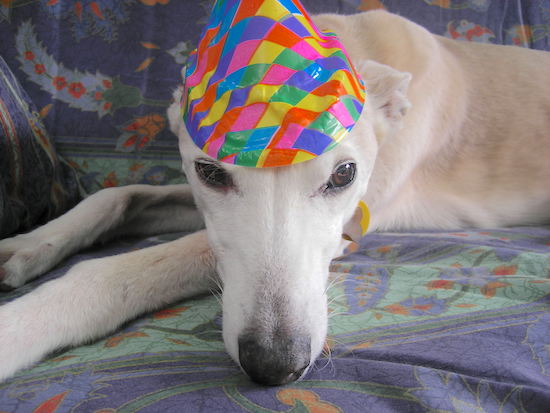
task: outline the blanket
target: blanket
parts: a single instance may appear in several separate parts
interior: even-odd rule
[[[183,301],[128,323],[124,328],[99,341],[57,353],[35,367],[0,385],[0,411],[11,412],[132,412],[229,411],[346,412],[547,412],[550,402],[550,227],[524,227],[502,230],[373,234],[365,239],[356,251],[333,263],[329,294],[330,330],[324,354],[317,360],[304,380],[282,387],[267,388],[251,383],[224,351],[221,330],[221,306],[215,295]],[[133,250],[171,240],[181,234],[169,234],[144,240],[127,240],[85,251],[46,276],[12,293],[1,296],[2,301],[10,300],[63,273],[74,263],[84,259]]]

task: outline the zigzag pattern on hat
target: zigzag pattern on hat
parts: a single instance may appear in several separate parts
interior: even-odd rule
[[[364,87],[336,35],[319,31],[297,0],[218,0],[197,49],[189,58],[182,109],[187,128],[195,144],[209,155],[224,162],[251,167],[274,167],[306,161],[333,148],[356,123],[363,108],[365,97]]]

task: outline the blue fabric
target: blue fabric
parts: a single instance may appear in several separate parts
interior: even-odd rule
[[[77,179],[71,167],[58,157],[51,140],[41,121],[34,105],[4,61],[0,56],[0,239],[14,232],[28,230],[35,224],[44,223],[74,205],[79,198]]]
[[[365,239],[357,251],[332,265],[331,309],[329,342],[331,356],[322,355],[304,381],[279,388],[264,388],[250,383],[225,353],[221,337],[221,307],[214,296],[177,303],[161,311],[141,317],[106,338],[58,353],[0,386],[0,411],[96,412],[131,411],[154,412],[184,411],[225,412],[241,411],[334,412],[548,412],[550,404],[550,227],[530,227],[501,230],[375,234]],[[41,1],[15,0],[0,3],[0,51],[36,104],[60,151],[79,169],[81,179],[88,189],[132,183],[170,183],[182,180],[176,139],[167,130],[165,112],[173,90],[180,82],[180,71],[201,30],[212,2],[201,0],[119,0]],[[304,6],[312,12],[352,13],[383,7],[416,21],[434,33],[453,38],[550,50],[550,0],[303,0]],[[168,236],[141,241],[123,241],[81,253],[42,278],[12,293],[0,293],[0,301],[11,300],[48,280],[63,275],[72,264],[85,259],[128,251],[166,241]]]
[[[37,366],[0,385],[0,411],[27,413],[33,411],[64,412],[267,412],[271,411],[347,413],[426,412],[503,412],[548,413],[550,397],[550,228],[525,227],[502,230],[373,234],[365,238],[357,251],[332,264],[329,294],[330,327],[326,353],[319,358],[303,381],[284,386],[267,388],[251,383],[225,352],[221,333],[222,308],[216,297],[209,296],[181,302],[133,321],[104,339],[55,354]],[[13,299],[48,280],[62,275],[73,264],[84,259],[119,253],[158,244],[177,235],[150,238],[144,241],[122,241],[87,251],[71,259],[58,269],[18,291],[0,296],[0,301]]]
[[[0,52],[44,116],[44,124],[55,140],[57,148],[79,171],[82,183],[91,192],[103,187],[136,183],[164,184],[183,182],[176,140],[168,130],[165,114],[172,92],[181,81],[181,70],[191,50],[195,47],[213,2],[209,0],[120,0],[40,1],[12,0],[0,4]],[[349,13],[376,8],[385,8],[409,18],[437,34],[460,39],[521,46],[550,50],[550,0],[304,0],[303,4],[310,13],[326,12]]]

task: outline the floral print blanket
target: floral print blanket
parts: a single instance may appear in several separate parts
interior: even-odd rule
[[[174,90],[181,81],[181,71],[189,53],[195,46],[212,4],[212,0],[0,0],[0,53],[38,107],[47,129],[55,139],[57,150],[78,169],[83,186],[89,193],[105,187],[137,183],[162,184],[181,182],[180,162],[176,140],[169,131],[165,114]],[[302,0],[309,13],[327,12],[350,13],[379,8],[384,8],[409,18],[435,33],[460,40],[512,45],[550,50],[550,0]]]
[[[220,332],[221,309],[216,297],[206,296],[177,303],[161,311],[138,318],[110,336],[90,344],[62,351],[0,386],[0,412],[178,412],[182,411],[321,412],[548,412],[550,404],[550,227],[526,227],[501,230],[372,234],[364,240],[357,251],[333,263],[330,308],[330,332],[326,350],[304,380],[284,387],[265,388],[250,383],[225,353]],[[0,53],[35,103],[61,154],[79,171],[81,182],[90,193],[103,187],[135,183],[165,184],[182,181],[176,139],[168,132],[165,110],[180,79],[180,71],[196,41],[210,7],[210,0],[0,0]],[[433,32],[452,38],[550,50],[550,0],[303,0],[310,12],[352,13],[375,8],[386,8],[420,23]],[[10,300],[61,274],[82,259],[119,253],[160,243],[177,236],[170,234],[145,240],[126,240],[82,252],[40,279],[12,293],[0,293],[0,303]]]
[[[221,308],[216,296],[207,296],[180,302],[160,311],[142,317],[102,340],[52,355],[49,359],[0,385],[0,412],[193,412],[274,412],[503,412],[544,413],[550,404],[550,227],[526,227],[503,230],[471,231],[451,233],[429,232],[374,234],[364,239],[358,250],[332,265],[330,296],[330,331],[324,355],[318,359],[304,380],[282,387],[264,387],[251,383],[225,353],[221,333]],[[139,241],[129,240],[87,251],[73,258],[49,275],[14,293],[1,296],[3,301],[15,298],[51,278],[61,275],[78,260],[136,249],[173,239],[175,234]]]

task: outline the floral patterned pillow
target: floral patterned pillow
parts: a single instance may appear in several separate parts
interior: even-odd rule
[[[78,182],[75,172],[65,161],[58,156],[51,140],[40,119],[35,107],[6,64],[0,56],[0,239],[14,232],[29,230],[32,226],[46,221],[60,214],[77,202],[80,197]]]

